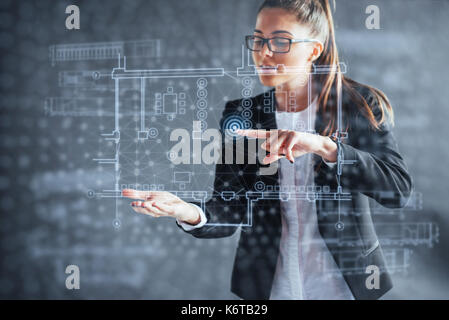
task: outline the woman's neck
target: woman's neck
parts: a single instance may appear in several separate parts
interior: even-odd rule
[[[277,105],[276,110],[282,112],[299,112],[304,110],[308,108],[309,99],[308,94],[308,83],[298,85],[298,84],[295,85],[291,83],[285,83],[275,87],[275,93],[276,101]]]

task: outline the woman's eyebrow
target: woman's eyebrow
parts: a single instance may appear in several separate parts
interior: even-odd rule
[[[292,35],[293,37],[293,34],[285,30],[277,30],[271,33],[273,34],[286,33]],[[254,30],[255,33],[259,33],[263,34],[263,32],[261,30],[255,29]]]
[[[275,31],[271,34],[286,33],[287,33],[293,36],[293,34],[285,30],[279,30]]]

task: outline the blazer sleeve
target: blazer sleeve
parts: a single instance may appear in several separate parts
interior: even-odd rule
[[[357,116],[353,117],[350,124],[349,139],[350,143],[337,143],[338,147],[338,152],[340,159],[344,161],[352,160],[356,162],[352,164],[343,164],[341,167],[341,175],[340,184],[343,189],[348,189],[352,192],[360,192],[372,198],[382,205],[389,208],[400,208],[406,205],[413,189],[413,182],[405,162],[398,150],[398,146],[392,131],[392,126],[391,121],[387,121],[383,122],[379,129],[373,128],[366,117],[359,113]],[[367,102],[371,106],[376,119],[380,119],[381,115],[381,108],[377,100],[370,93],[365,95]]]
[[[233,235],[247,215],[247,206],[246,191],[250,189],[255,177],[255,172],[251,172],[255,165],[236,164],[236,143],[227,144],[228,148],[232,148],[233,156],[232,164],[225,164],[225,151],[226,145],[225,134],[223,127],[224,123],[229,116],[238,113],[237,108],[239,104],[238,100],[236,101],[227,103],[223,112],[219,125],[222,139],[220,157],[221,161],[215,165],[215,176],[212,196],[205,204],[204,214],[206,215],[207,222],[204,226],[190,230],[186,230],[177,224],[182,230],[198,238],[221,238]],[[191,203],[200,206],[200,203]]]

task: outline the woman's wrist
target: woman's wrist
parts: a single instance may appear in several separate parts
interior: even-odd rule
[[[315,153],[322,157],[325,161],[330,162],[336,162],[337,160],[337,155],[338,149],[337,145],[330,137],[324,136],[319,136],[320,138],[320,146],[317,152]]]
[[[201,216],[198,212],[198,211],[194,206],[189,203],[187,203],[188,205],[192,210],[190,211],[191,213],[186,219],[182,219],[182,221],[188,224],[192,225],[196,225],[200,223],[201,221]]]

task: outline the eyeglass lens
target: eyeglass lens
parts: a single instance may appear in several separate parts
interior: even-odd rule
[[[271,51],[276,52],[288,52],[290,49],[290,41],[289,39],[277,37],[278,38],[273,38],[268,40],[268,46]],[[258,51],[262,50],[263,46],[266,41],[266,39],[259,37],[253,36],[247,38],[247,45],[249,49],[254,51]]]

